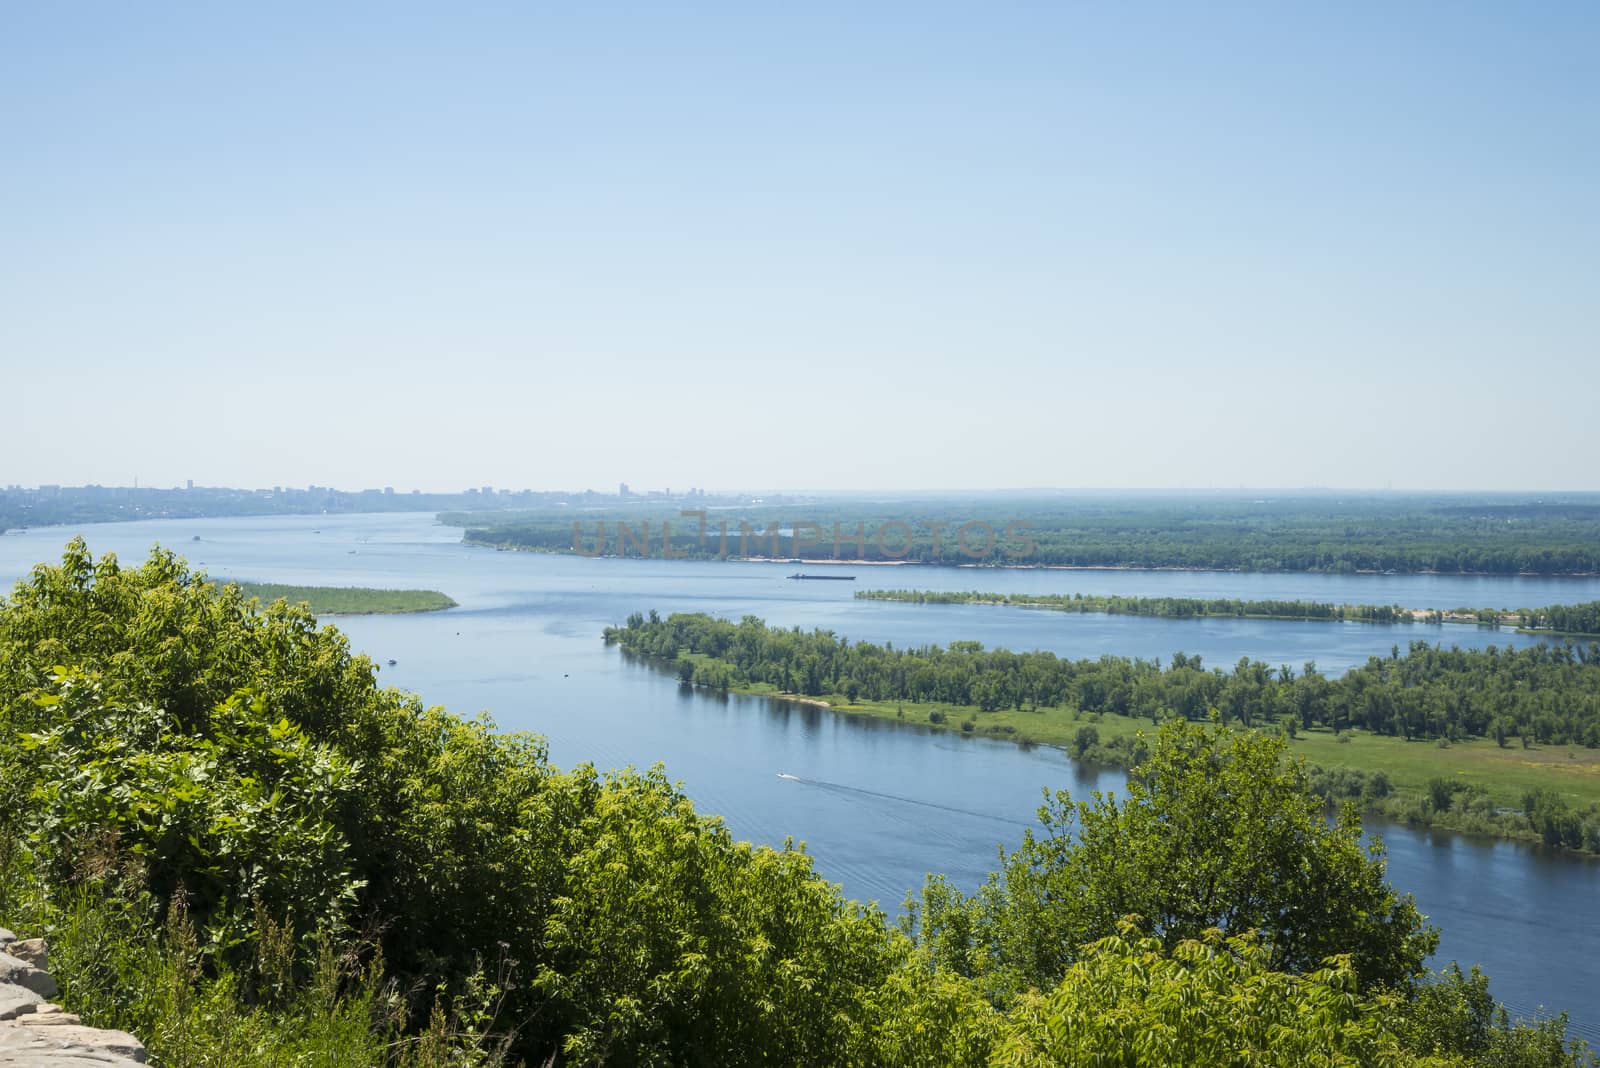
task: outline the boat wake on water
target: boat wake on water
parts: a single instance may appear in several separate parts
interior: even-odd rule
[[[1032,826],[1027,822],[976,810],[946,805],[905,796],[803,777],[784,772],[778,772],[777,777],[784,780],[801,783],[844,795],[856,795],[886,800],[938,810],[1025,828]]]

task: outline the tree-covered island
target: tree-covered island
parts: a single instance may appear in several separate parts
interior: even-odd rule
[[[1329,800],[1357,800],[1374,812],[1406,821],[1600,852],[1600,643],[1548,643],[1525,649],[1447,650],[1421,641],[1334,678],[1309,663],[1298,669],[1242,659],[1230,670],[1204,667],[1199,657],[1176,653],[1167,663],[1135,658],[1064,659],[1048,652],[1013,652],[964,642],[904,649],[844,639],[830,631],[771,628],[751,616],[736,623],[700,614],[635,615],[604,637],[695,684],[756,694],[792,695],[827,704],[837,711],[1066,748],[1079,758],[1126,767],[1137,766],[1147,752],[1141,732],[1171,719],[1202,723],[1214,714],[1227,727],[1276,733],[1317,768],[1312,779]]]
[[[1176,619],[1226,618],[1324,622],[1468,624],[1497,628],[1510,627],[1529,632],[1546,632],[1553,636],[1600,637],[1600,602],[1549,606],[1538,609],[1473,609],[1433,610],[1411,609],[1396,605],[1340,604],[1303,601],[1146,597],[897,589],[856,591],[856,599],[905,603],[943,605],[966,604],[1023,607],[1082,614],[1094,613]]]

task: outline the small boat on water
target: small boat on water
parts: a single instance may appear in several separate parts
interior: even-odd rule
[[[792,580],[823,580],[846,581],[854,581],[856,576],[850,575],[814,574],[802,573],[797,572],[786,577]]]

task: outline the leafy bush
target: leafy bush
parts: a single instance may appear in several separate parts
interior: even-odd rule
[[[1327,966],[1300,977],[1273,970],[1270,950],[1248,935],[1227,938],[1215,928],[1167,949],[1158,938],[1141,937],[1136,925],[1124,923],[1120,932],[1090,945],[1051,992],[1025,995],[1009,1016],[1010,1029],[990,1063],[1008,1068],[1043,1068],[1071,1064],[1298,1066],[1309,1064],[1355,1066],[1401,1061],[1403,1051],[1396,1036],[1385,1029],[1383,1017],[1394,1012],[1397,1000],[1393,995],[1366,1001],[1357,998],[1358,979],[1347,958],[1334,958]]]
[[[180,898],[198,937],[198,963],[212,978],[259,975],[273,940],[286,942],[295,988],[312,980],[321,945],[361,946],[361,932],[376,932],[374,950],[422,1020],[435,990],[459,995],[490,960],[513,962],[504,1004],[522,1055],[540,1060],[564,1049],[610,1063],[693,1060],[713,1064],[741,1047],[782,1050],[799,1062],[836,1060],[857,1031],[840,1027],[841,1009],[885,976],[905,951],[881,916],[844,901],[799,852],[741,846],[717,821],[698,816],[661,773],[562,772],[548,765],[542,741],[422,707],[412,696],[378,688],[369,661],[351,654],[344,638],[292,605],[255,608],[236,591],[209,585],[169,554],[156,552],[141,569],[123,569],[109,556],[95,562],[77,541],[58,568],[38,568],[0,609],[0,830],[24,843],[47,886],[69,888],[98,877],[164,916]]]

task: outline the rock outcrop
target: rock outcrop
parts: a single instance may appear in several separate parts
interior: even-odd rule
[[[46,999],[58,994],[58,984],[48,970],[48,946],[43,939],[18,940],[12,932],[0,927],[0,1068],[131,1068],[146,1061],[143,1044],[127,1033],[84,1026],[80,1018]]]

